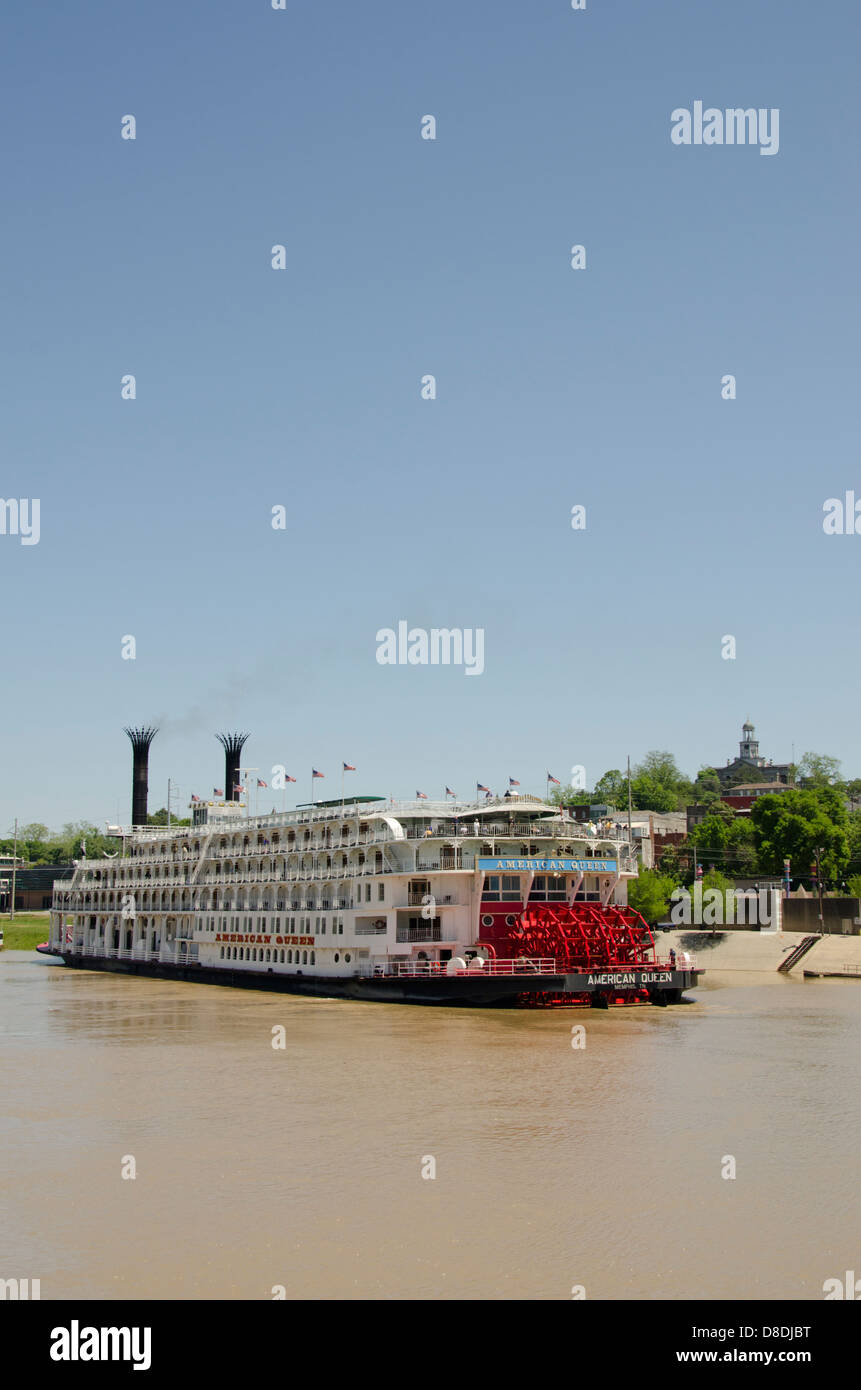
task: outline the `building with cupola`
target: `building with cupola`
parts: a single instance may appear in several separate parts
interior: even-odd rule
[[[755,736],[755,726],[747,719],[742,727],[742,737],[739,743],[739,752],[736,757],[727,759],[725,767],[715,765],[715,770],[723,788],[747,782],[787,786],[795,784],[793,764],[778,764],[760,754],[758,740]]]

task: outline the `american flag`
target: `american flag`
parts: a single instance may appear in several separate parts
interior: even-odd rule
[[[295,783],[297,779],[286,774],[285,775],[285,781]]]
[[[557,785],[561,785],[560,781],[548,772],[547,777],[548,782],[551,782]]]
[[[416,795],[417,799],[427,799],[427,795],[421,791],[417,790]]]
[[[446,785],[445,792],[445,796],[456,796],[455,792]]]
[[[260,788],[260,787],[267,788],[268,784],[264,780],[257,778],[257,787]]]
[[[312,778],[323,778],[324,774],[312,768]]]
[[[477,782],[476,782],[477,791],[486,793],[489,792],[489,788]]]
[[[510,777],[508,778],[509,786],[520,786],[520,782]]]
[[[196,795],[192,794],[191,796],[191,800],[194,804],[194,802],[198,802],[200,801],[200,797]]]
[[[345,762],[343,764],[343,772],[350,771],[355,771],[356,767]]]
[[[216,787],[217,788],[213,788],[213,795],[217,797],[224,797],[224,790]]]

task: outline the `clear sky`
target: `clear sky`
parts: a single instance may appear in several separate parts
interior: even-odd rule
[[[531,791],[583,764],[588,782],[655,747],[670,749],[687,772],[734,755],[746,715],[775,762],[814,748],[861,776],[859,536],[823,534],[823,502],[861,488],[859,437],[858,0],[590,0],[580,13],[566,0],[286,0],[137,0],[51,1],[8,12],[3,46],[2,497],[40,499],[39,544],[0,534],[3,605],[0,833],[13,821],[130,818],[130,753],[123,724],[159,722],[150,765],[150,809],[165,803],[167,778],[203,796],[224,779],[217,730],[250,729],[245,761],[265,778],[281,762],[306,801],[312,764],[326,774],[317,795],[339,795],[341,761],[357,765],[347,788],[369,794],[472,793],[477,779],[501,792],[510,775]],[[694,105],[779,109],[779,150],[671,142],[671,112]],[[484,629],[485,668],[378,664],[376,632],[404,620],[413,628]],[[571,245],[586,246],[586,269],[571,269]],[[423,375],[436,376],[437,399],[421,399]],[[136,400],[120,398],[124,375],[136,376]],[[571,529],[573,505],[586,506],[586,529]],[[436,117],[436,140],[420,138],[423,116]],[[136,139],[121,139],[123,116],[136,117]],[[721,399],[725,375],[736,376],[736,400]],[[136,637],[136,659],[121,658],[123,636]],[[276,244],[286,246],[286,270],[270,266]],[[721,658],[724,636],[736,637],[736,659]],[[271,527],[276,505],[286,507],[286,529]]]

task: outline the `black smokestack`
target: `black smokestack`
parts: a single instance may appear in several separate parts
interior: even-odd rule
[[[225,796],[227,800],[238,800],[240,795],[238,791],[241,753],[250,733],[223,733],[216,736],[224,748],[225,752]]]
[[[148,759],[150,745],[158,730],[152,727],[124,728],[132,744],[133,754],[132,826],[145,826],[148,821]]]

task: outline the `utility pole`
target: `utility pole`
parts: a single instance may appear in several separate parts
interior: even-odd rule
[[[14,826],[14,840],[13,855],[12,878],[10,906],[10,921],[14,920],[16,883],[17,857],[17,831],[18,821],[16,816]]]
[[[815,849],[819,907],[819,926],[820,934],[824,935],[823,891],[822,878],[820,856],[824,847],[820,847]]]
[[[632,793],[631,782],[630,757],[628,754],[627,761],[628,802],[628,822],[629,846],[632,842],[632,827],[631,823],[632,815]]]

